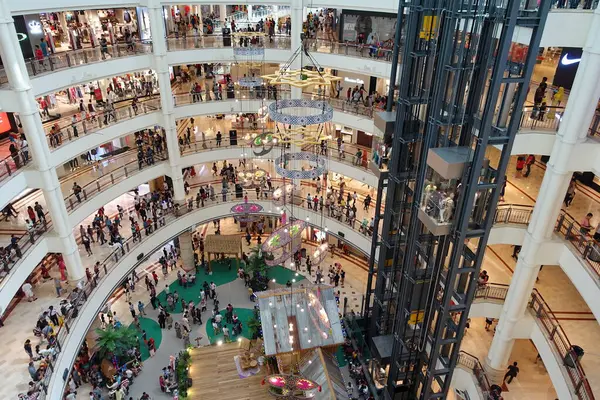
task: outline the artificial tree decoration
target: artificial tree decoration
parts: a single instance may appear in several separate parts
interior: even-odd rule
[[[187,399],[188,390],[192,385],[192,380],[189,376],[189,368],[191,365],[191,357],[188,351],[184,349],[180,351],[179,355],[176,360],[175,372],[178,386],[178,393],[179,399]]]

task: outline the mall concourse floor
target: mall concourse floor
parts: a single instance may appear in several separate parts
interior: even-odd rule
[[[36,344],[40,341],[32,335],[32,329],[39,315],[51,305],[57,306],[60,300],[56,295],[53,282],[49,281],[35,285],[34,292],[39,299],[32,303],[21,302],[16,306],[0,331],[0,343],[5,343],[9,346],[10,350],[0,355],[0,374],[9,377],[11,382],[17,382],[16,385],[0,387],[0,397],[5,398],[12,398],[16,396],[17,392],[25,390],[30,379],[27,370],[27,364],[28,358],[22,348],[23,342],[29,338]],[[339,289],[341,297],[348,297],[350,306],[356,311],[360,311],[361,295],[365,292],[366,272],[366,262],[356,257],[342,255],[338,254],[333,258],[329,256],[322,264],[324,269],[335,262],[340,262],[346,273],[345,287]],[[134,304],[139,300],[148,303],[149,297],[143,283],[143,275],[157,268],[156,263],[160,255],[150,258],[148,265],[143,268],[138,268],[138,274],[142,280],[138,284],[138,289],[132,297]],[[112,309],[117,312],[123,324],[129,324],[132,319],[122,291],[117,291]],[[95,261],[101,261],[113,250],[109,247],[92,244],[93,256],[89,257],[81,250],[85,267],[92,267]],[[125,207],[133,205],[133,197],[127,194],[105,206],[107,214],[112,215],[116,212],[116,204],[120,204]],[[238,227],[233,224],[232,219],[222,221],[221,228],[222,234],[234,234],[239,233]],[[175,279],[177,273],[170,273],[167,281],[163,280],[162,274],[159,269],[157,272],[161,278],[158,289],[163,289],[165,284]],[[214,228],[212,222],[198,227],[199,231],[208,234],[214,233]],[[126,233],[129,229],[128,217],[124,217],[122,233]],[[228,304],[227,297],[223,295],[220,299],[222,309]],[[241,236],[244,252],[249,253],[250,248]],[[164,358],[158,372],[168,362],[168,358]],[[156,386],[156,376],[152,376],[149,382]],[[308,275],[304,266],[298,273]],[[52,270],[51,275],[58,276],[58,271]],[[312,280],[314,281],[316,268],[313,268]],[[310,242],[303,245],[310,249]],[[254,239],[250,247],[256,246]],[[197,332],[206,337],[205,333]],[[65,290],[70,291],[70,287]],[[204,174],[205,178],[208,171]]]
[[[570,281],[562,272],[560,267],[546,266],[540,275],[539,290],[558,316],[560,322],[572,343],[579,345],[590,352],[581,361],[596,394],[600,383],[600,366],[593,352],[595,342],[593,338],[599,337],[598,324]],[[29,378],[27,371],[27,357],[21,346],[27,337],[37,343],[38,339],[33,337],[32,328],[39,314],[50,305],[59,305],[52,282],[37,284],[34,290],[39,299],[33,303],[20,302],[6,320],[6,326],[0,329],[0,340],[8,350],[0,356],[0,373],[12,382],[20,382],[14,387],[0,387],[0,397],[11,398],[17,391],[25,389]],[[514,399],[530,398],[551,399],[552,385],[541,365],[534,363],[537,354],[532,344],[527,341],[517,341],[511,360],[518,361],[522,372],[509,387],[508,395],[512,394]],[[528,178],[514,178],[514,156],[509,169],[509,183],[506,190],[505,203],[533,204],[537,195],[543,174],[543,168],[536,164]],[[511,247],[494,245],[487,251],[483,267],[491,274],[490,282],[505,283],[509,282],[514,265]],[[474,319],[462,348],[477,356],[483,361],[493,334],[483,329],[484,321]],[[599,196],[581,186],[569,210],[577,220],[587,212],[591,211],[600,216]],[[349,297],[363,293],[366,280],[366,265],[354,260],[345,260],[343,264],[351,290],[344,295]],[[191,186],[190,195],[195,195],[198,185],[213,181],[213,185],[220,185],[220,179],[212,176],[211,165],[196,166],[196,176],[188,180]],[[92,267],[96,261],[103,261],[112,251],[112,247],[93,244],[93,255],[88,257],[84,249],[80,250],[85,267]],[[365,216],[370,218],[373,208],[368,215],[362,209],[362,196],[373,189],[347,179],[347,191],[356,191],[360,195],[357,207],[359,219]],[[115,215],[117,203],[127,209],[133,205],[133,193],[127,193],[105,205],[107,215]],[[82,175],[80,184],[97,179],[92,170]],[[121,232],[127,237],[130,231],[128,218],[124,217]],[[309,189],[302,185],[302,195],[306,196]],[[142,195],[148,187],[142,186],[139,191]],[[93,214],[83,224],[91,223]],[[125,308],[121,315],[129,316]],[[58,271],[51,271],[52,275],[58,275]]]

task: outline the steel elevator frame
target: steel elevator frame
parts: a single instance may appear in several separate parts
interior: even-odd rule
[[[381,399],[445,399],[449,390],[486,246],[514,140],[538,51],[542,33],[551,2],[543,0],[538,7],[536,0],[470,0],[415,0],[408,2],[401,0],[399,5],[390,88],[389,107],[396,77],[396,66],[402,37],[402,63],[393,134],[389,171],[380,175],[368,281],[363,316],[367,320],[366,337],[373,359],[387,353],[389,371]],[[432,149],[465,147],[469,154],[456,192],[454,218],[449,234],[436,236],[426,228],[419,215],[426,178],[431,174],[426,160]],[[508,57],[516,27],[532,29],[525,61]],[[490,166],[485,154],[492,145],[500,150],[499,162]],[[380,217],[381,196],[386,187],[385,213]],[[380,218],[384,225],[378,235]]]

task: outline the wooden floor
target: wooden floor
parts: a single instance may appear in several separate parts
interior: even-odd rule
[[[267,385],[263,386],[261,382],[265,375],[262,371],[258,374],[244,379],[240,379],[233,359],[240,351],[238,342],[216,346],[212,346],[191,350],[192,364],[190,374],[194,384],[188,394],[189,400],[270,400],[274,398],[267,393]]]

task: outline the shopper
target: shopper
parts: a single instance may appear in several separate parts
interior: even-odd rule
[[[564,200],[565,207],[568,208],[572,202],[576,192],[575,187],[576,189],[576,183],[574,179],[572,179],[567,190]]]
[[[525,165],[525,158],[521,156],[520,155],[517,159],[516,166],[516,171],[515,178],[520,178],[518,177],[522,176],[522,171]]]
[[[512,363],[514,364],[508,366],[508,370],[504,377],[503,382],[505,382],[508,384],[510,384],[514,378],[516,378],[519,372],[519,368],[517,366],[517,362]],[[508,377],[508,381],[506,382],[506,381]]]
[[[533,154],[529,154],[526,160],[525,165],[526,171],[524,175],[526,177],[528,177],[530,173],[531,169],[531,167],[535,162],[536,160],[534,155]]]

